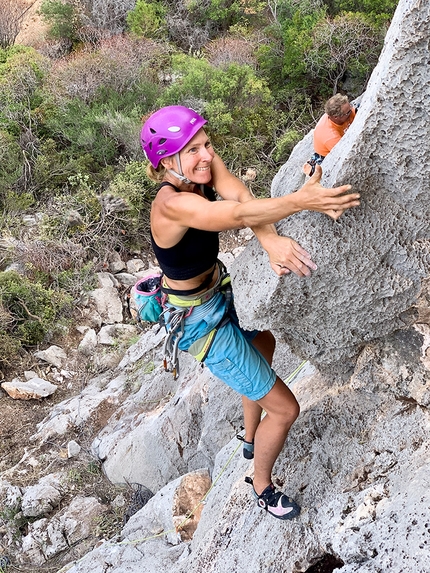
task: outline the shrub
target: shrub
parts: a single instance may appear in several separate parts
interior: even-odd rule
[[[206,45],[204,51],[210,63],[216,67],[225,66],[231,63],[235,63],[241,65],[247,65],[255,69],[257,66],[256,52],[255,54],[256,47],[255,42],[250,39],[240,38],[228,35],[213,40]]]
[[[303,135],[298,131],[294,129],[286,131],[276,142],[276,149],[274,153],[274,158],[276,162],[285,162],[288,158],[295,145],[302,139]]]
[[[177,79],[170,87],[166,89],[159,101],[160,106],[172,103],[186,102],[188,98],[200,99],[211,128],[218,137],[227,134],[246,140],[256,134],[266,140],[271,137],[272,130],[279,120],[272,107],[273,101],[270,91],[264,81],[259,78],[249,66],[241,66],[233,63],[221,68],[213,67],[205,60],[181,55],[173,57],[172,69]]]
[[[363,15],[349,13],[332,19],[326,19],[319,22],[315,27],[312,34],[312,45],[305,51],[304,60],[306,67],[310,74],[332,88],[332,96],[339,91],[341,82],[347,72],[362,77],[361,87],[356,95],[361,94],[371,71],[376,64],[382,46],[381,39],[374,26],[371,26]]]
[[[137,0],[136,4],[134,9],[127,14],[127,23],[129,28],[132,33],[139,37],[152,38],[159,37],[166,33],[165,19],[166,11],[165,7],[160,2],[148,2],[144,0]]]
[[[81,16],[77,6],[72,2],[65,0],[43,0],[39,11],[44,21],[49,25],[48,37],[57,40],[64,39],[68,40],[72,43],[78,39],[77,33],[82,24],[81,20]]]
[[[36,92],[49,68],[48,61],[35,50],[31,48],[19,47],[14,47],[7,50],[0,50],[0,122],[11,120],[26,125],[29,119],[29,112],[36,106],[39,101],[36,96]]]
[[[88,154],[93,158],[91,169],[87,170],[95,174],[116,163],[122,155],[133,159],[140,155],[139,136],[141,125],[141,115],[152,108],[162,88],[156,72],[161,61],[168,56],[168,51],[153,42],[145,40],[136,41],[113,38],[102,43],[99,49],[76,54],[56,65],[45,87],[46,100],[40,107],[42,125],[40,131],[56,144],[56,153],[67,150],[68,160],[79,161],[80,156]]]
[[[0,298],[3,309],[10,318],[9,324],[3,324],[3,343],[18,347],[18,344],[25,346],[33,346],[43,341],[47,336],[55,331],[56,322],[69,306],[71,302],[70,298],[60,293],[42,286],[13,271],[0,272]],[[11,338],[19,343],[12,343]]]
[[[159,43],[144,39],[134,39],[124,36],[116,36],[107,40],[102,41],[96,50],[87,48],[57,62],[54,66],[46,84],[46,90],[54,99],[56,106],[63,107],[63,103],[76,97],[87,103],[94,102],[101,90],[106,91],[110,90],[123,94],[137,86],[142,82],[156,82],[156,70],[164,65],[168,57],[168,48]]]
[[[24,0],[0,0],[0,48],[6,48],[13,45],[21,28],[23,18],[28,9],[30,8]]]
[[[85,6],[85,13],[90,22],[90,24],[98,29],[103,29],[113,34],[117,34],[124,31],[127,13],[135,6],[136,0],[81,0],[81,4]]]
[[[103,264],[108,258],[110,253],[115,250],[123,254],[127,253],[129,242],[129,228],[134,227],[129,212],[129,206],[126,200],[111,193],[98,194],[90,184],[88,175],[78,174],[69,178],[69,189],[67,194],[60,195],[52,198],[46,207],[40,230],[43,240],[62,242],[70,241],[84,248],[86,262],[91,261],[96,265]]]
[[[0,162],[1,166],[0,175],[0,208],[7,209],[8,198],[9,200],[11,198],[9,192],[14,183],[22,176],[23,171],[21,150],[18,144],[11,135],[4,131],[0,131]]]
[[[143,162],[131,161],[124,166],[124,170],[115,176],[108,189],[108,192],[116,196],[121,197],[126,200],[129,207],[127,214],[128,223],[126,227],[127,239],[127,243],[140,248],[149,246],[150,242],[149,227],[150,229],[150,211],[151,203],[155,196],[154,189],[154,183],[146,176],[146,164]]]
[[[0,325],[0,366],[11,366],[15,361],[21,347],[20,341],[2,330]]]

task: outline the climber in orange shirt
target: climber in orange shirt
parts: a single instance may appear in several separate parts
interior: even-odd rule
[[[332,149],[340,140],[353,122],[356,114],[356,108],[350,103],[346,95],[336,94],[327,101],[325,105],[325,113],[318,122],[315,128],[313,139],[315,152],[310,160],[303,167],[303,171],[309,176],[313,175],[316,164],[321,164],[324,159]]]

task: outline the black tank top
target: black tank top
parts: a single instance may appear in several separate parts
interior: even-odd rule
[[[151,240],[153,249],[158,261],[159,265],[166,276],[174,280],[187,280],[195,277],[213,268],[217,260],[219,249],[219,236],[218,232],[200,230],[193,228],[189,228],[179,242],[171,248],[161,248],[156,244],[151,231]],[[209,201],[215,201],[216,197],[213,189],[205,185],[203,189],[204,194]],[[168,182],[164,182],[160,185],[159,189],[166,185],[172,186],[177,193],[181,190]]]

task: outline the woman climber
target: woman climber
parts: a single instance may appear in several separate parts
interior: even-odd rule
[[[246,331],[241,328],[234,309],[228,275],[218,259],[219,231],[250,227],[269,256],[271,266],[279,276],[291,272],[301,277],[308,276],[316,267],[309,254],[290,238],[277,236],[273,223],[303,210],[319,211],[337,219],[345,209],[359,205],[359,195],[355,193],[345,194],[352,186],[346,185],[330,189],[320,186],[322,170],[318,165],[315,173],[299,191],[286,196],[277,198],[255,199],[245,185],[229,171],[214,150],[204,128],[206,120],[190,108],[169,105],[153,113],[144,124],[141,135],[142,147],[149,161],[148,174],[158,185],[158,191],[151,208],[151,238],[154,251],[163,272],[163,290],[165,294],[166,326],[168,333],[180,350],[188,351],[207,366],[213,374],[241,394],[244,414],[244,456],[254,459],[254,478],[246,480],[252,484],[258,505],[278,519],[292,519],[299,514],[300,508],[288,495],[276,490],[272,482],[272,468],[283,446],[289,430],[299,413],[299,406],[293,394],[271,368],[275,342],[271,332]]]

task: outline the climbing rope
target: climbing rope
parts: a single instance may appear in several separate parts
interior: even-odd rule
[[[289,384],[308,362],[307,360],[304,360],[288,377],[284,382],[288,387]]]

